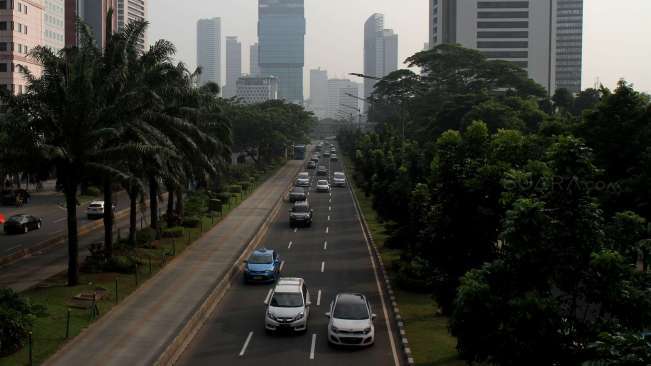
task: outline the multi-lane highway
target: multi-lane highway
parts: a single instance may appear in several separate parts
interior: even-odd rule
[[[308,198],[314,212],[313,225],[309,228],[290,229],[288,216],[289,202],[279,212],[261,245],[279,251],[282,261],[282,277],[303,277],[309,289],[312,303],[307,333],[294,335],[266,334],[264,330],[265,301],[273,285],[245,285],[240,279],[234,283],[207,322],[181,357],[179,365],[258,365],[262,364],[281,365],[401,365],[385,302],[380,296],[380,285],[360,223],[349,188],[333,188],[331,193],[315,193],[315,177]],[[361,349],[342,349],[329,346],[327,340],[327,329],[328,319],[325,315],[334,296],[340,292],[359,292],[367,295],[377,316],[375,321],[376,333],[375,345]],[[341,162],[331,162],[322,158],[320,165],[329,165],[330,175],[343,169]]]

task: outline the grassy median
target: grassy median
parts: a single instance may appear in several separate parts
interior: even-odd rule
[[[416,365],[421,366],[462,366],[467,364],[459,359],[456,349],[456,339],[448,334],[448,319],[437,315],[437,305],[430,295],[403,291],[397,286],[392,265],[399,257],[399,252],[385,247],[384,243],[388,236],[384,224],[380,221],[372,207],[372,198],[365,195],[352,181],[351,161],[346,159],[347,176],[352,183],[357,198],[375,242],[380,250],[383,261],[390,277],[400,312],[403,318],[407,335]]]
[[[68,340],[76,336],[132,293],[141,285],[158,272],[168,263],[190,246],[206,232],[215,226],[282,166],[275,166],[260,177],[251,189],[224,206],[222,214],[217,216],[202,216],[200,225],[195,228],[184,228],[182,237],[174,239],[170,238],[161,239],[160,244],[153,248],[134,248],[130,254],[138,258],[140,264],[135,272],[130,274],[112,273],[80,273],[80,285],[68,288],[65,272],[49,279],[34,288],[21,293],[21,296],[29,299],[31,303],[46,306],[48,316],[36,319],[33,331],[31,351],[32,363],[37,365],[42,363],[53,354]],[[93,309],[82,309],[71,306],[71,299],[81,293],[94,291],[100,289],[106,292],[105,296],[96,302],[98,314],[93,314]],[[30,365],[30,347],[28,342],[21,350],[11,355],[0,358],[0,366]]]

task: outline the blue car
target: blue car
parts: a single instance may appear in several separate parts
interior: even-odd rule
[[[278,253],[274,250],[262,248],[263,249],[258,249],[252,253],[248,260],[245,261],[244,270],[244,280],[246,283],[253,282],[275,282],[279,276],[281,262]]]

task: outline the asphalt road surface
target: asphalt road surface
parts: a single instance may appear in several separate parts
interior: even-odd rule
[[[289,202],[278,214],[261,246],[278,250],[282,259],[281,277],[301,277],[305,279],[312,302],[309,318],[308,330],[305,334],[287,335],[266,334],[264,328],[265,307],[264,302],[273,285],[244,285],[240,278],[234,283],[207,322],[180,358],[178,365],[321,365],[352,366],[371,365],[399,365],[401,359],[395,347],[395,335],[389,335],[387,315],[380,298],[379,285],[349,187],[333,188],[331,194],[315,192],[314,178],[308,199],[314,211],[312,228],[290,229],[288,216]],[[338,292],[359,292],[367,295],[376,314],[375,327],[376,336],[375,345],[360,349],[345,349],[328,346],[327,331],[328,318],[324,315],[329,309],[330,303]],[[330,162],[330,174],[344,170],[340,162]]]
[[[8,256],[24,249],[28,249],[52,238],[66,233],[67,229],[67,215],[65,207],[63,206],[64,198],[63,194],[52,192],[48,192],[43,194],[33,193],[31,202],[19,208],[8,206],[0,206],[0,211],[8,218],[13,215],[18,214],[29,214],[38,217],[42,219],[42,229],[31,231],[27,234],[9,235],[5,234],[3,230],[0,230],[0,257]],[[94,222],[96,220],[89,220],[86,215],[86,209],[89,203],[86,203],[77,207],[78,227]],[[129,202],[125,193],[121,192],[116,195],[116,210],[120,211],[128,208]]]

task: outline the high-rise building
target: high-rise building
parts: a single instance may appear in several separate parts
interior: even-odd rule
[[[306,23],[304,8],[304,0],[259,0],[259,16],[258,27],[259,49],[259,60],[261,75],[277,77],[279,82],[279,98],[298,104],[303,104],[303,76]]]
[[[574,93],[581,91],[582,69],[583,20],[583,0],[558,0],[557,11],[556,46],[557,44],[556,61],[556,89],[564,88]]]
[[[146,20],[146,0],[117,0],[117,23],[119,31],[123,30],[126,25],[133,21],[137,21]],[[147,43],[146,33],[140,40],[139,44],[141,51],[146,49]]]
[[[465,47],[479,50],[489,59],[496,59],[514,62],[527,70],[529,77],[545,87],[550,94],[562,86],[576,92],[580,89],[582,38],[582,0],[531,0],[527,1],[501,0],[430,0],[430,43],[432,47],[445,43],[458,43]]]
[[[44,0],[43,5],[43,15],[42,28],[43,32],[42,37],[44,46],[50,47],[52,50],[57,51],[65,47],[65,0]]]
[[[226,81],[223,94],[225,98],[235,97],[237,89],[236,85],[238,80],[242,75],[242,47],[236,36],[226,37]]]
[[[359,84],[347,79],[328,79],[328,103],[326,115],[326,118],[341,120],[356,120],[361,113],[358,106],[360,84]]]
[[[236,96],[243,104],[255,104],[278,99],[278,82],[277,78],[273,77],[249,76],[239,77],[237,81],[236,90]]]
[[[250,46],[250,70],[249,74],[253,76],[259,75],[260,71],[259,62],[259,48],[258,43],[256,43]]]
[[[214,18],[210,19],[200,19],[197,24],[197,65],[203,69],[199,78],[199,83],[203,85],[209,82],[217,83],[221,88],[221,18]]]
[[[31,1],[27,2],[17,1],[0,1],[0,86],[16,94],[22,94],[25,90],[26,80],[17,66],[21,65],[29,69],[36,77],[40,76],[42,68],[35,60],[28,55],[29,51],[35,47],[43,44],[43,34],[42,25],[44,9],[42,1]]]
[[[107,16],[110,9],[117,9],[117,0],[65,0],[65,46],[76,46],[78,42],[78,34],[76,26],[77,17],[89,25],[93,33],[97,46],[103,48],[106,46],[106,34],[109,29],[113,30],[117,30],[117,14],[114,10],[111,23],[107,25]]]
[[[323,119],[327,117],[328,99],[328,75],[326,70],[318,69],[310,70],[310,101],[309,110],[313,112],[318,119]]]
[[[398,69],[398,35],[394,33],[392,29],[384,29],[384,15],[376,13],[368,18],[364,26],[364,74],[371,77],[364,80],[364,96],[367,100],[371,95],[377,81],[371,78],[381,78]]]

